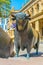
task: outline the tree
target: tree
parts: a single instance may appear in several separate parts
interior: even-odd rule
[[[0,17],[5,17],[9,15],[10,8],[11,0],[0,0]]]

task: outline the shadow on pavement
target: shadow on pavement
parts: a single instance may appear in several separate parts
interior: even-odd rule
[[[37,56],[36,53],[30,53],[30,57],[43,57],[43,52],[39,52]],[[22,54],[24,55],[20,55],[19,57],[26,57],[28,55],[26,54]]]
[[[36,53],[30,53],[30,57],[43,57],[43,52],[39,52],[37,56]],[[23,55],[19,55],[19,57],[27,57],[27,54],[21,54]],[[6,58],[4,57],[0,57],[1,58]],[[13,58],[12,56],[11,58]],[[7,57],[6,59],[8,59]],[[15,56],[14,55],[14,57],[15,57]]]

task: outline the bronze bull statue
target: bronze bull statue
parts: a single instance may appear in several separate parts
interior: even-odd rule
[[[34,29],[33,28],[30,24],[29,22],[30,18],[31,20],[30,15],[26,15],[25,13],[18,13],[14,15],[11,16],[13,17],[12,20],[16,20],[16,24],[15,35],[15,39],[14,43],[16,48],[16,56],[18,56],[20,48],[23,50],[26,48],[27,50],[27,58],[29,58],[31,49],[33,48],[36,49],[36,54],[38,54],[38,50],[39,42],[39,35],[38,31],[37,31]]]
[[[9,56],[13,56],[12,53],[13,55],[14,44],[12,40],[8,34],[1,28],[0,29],[0,57],[4,58],[8,58]]]

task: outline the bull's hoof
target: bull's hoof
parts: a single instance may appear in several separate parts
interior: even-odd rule
[[[19,57],[18,53],[17,55],[16,53],[15,57]]]
[[[36,52],[36,55],[38,55],[38,52]]]
[[[36,55],[38,55],[38,49],[36,49]]]
[[[31,58],[30,57],[30,54],[27,53],[27,59]]]

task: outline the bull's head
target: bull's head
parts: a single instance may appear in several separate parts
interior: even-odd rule
[[[16,20],[16,27],[20,32],[22,30],[23,31],[26,27],[28,23],[28,22],[31,18],[29,17],[31,16],[24,13],[18,13],[16,14],[11,16],[13,17],[12,20]]]

